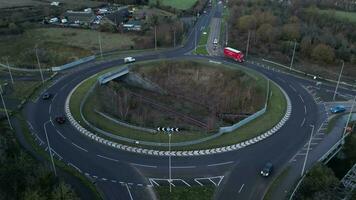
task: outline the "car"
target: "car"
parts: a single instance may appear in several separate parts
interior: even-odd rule
[[[124,63],[130,63],[135,62],[135,58],[131,57],[125,57],[124,59]]]
[[[262,176],[267,177],[272,173],[273,169],[273,164],[271,162],[267,162],[263,168],[260,173]]]
[[[330,107],[330,112],[334,114],[339,113],[346,111],[346,108],[342,105],[337,105],[335,106],[331,108]]]
[[[66,120],[64,116],[57,116],[55,119],[55,121],[59,124],[64,124]]]
[[[43,94],[42,97],[43,100],[47,100],[51,98],[52,95],[49,93],[47,92]]]

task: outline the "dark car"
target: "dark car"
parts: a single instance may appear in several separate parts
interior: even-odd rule
[[[342,105],[337,105],[335,106],[330,109],[331,113],[336,114],[336,113],[340,113],[346,111],[346,108]]]
[[[64,116],[59,116],[55,118],[55,121],[59,124],[64,124],[66,120]]]
[[[260,174],[265,177],[269,176],[272,172],[273,170],[273,164],[271,162],[267,162],[261,171]]]
[[[46,92],[46,93],[43,94],[42,97],[43,100],[47,100],[51,98],[51,94]]]

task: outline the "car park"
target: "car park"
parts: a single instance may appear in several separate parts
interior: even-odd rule
[[[272,173],[273,169],[273,164],[271,162],[267,162],[263,168],[260,173],[262,176],[267,177]]]
[[[335,106],[331,108],[330,107],[330,112],[334,114],[339,113],[346,111],[346,108],[342,105],[337,105]]]

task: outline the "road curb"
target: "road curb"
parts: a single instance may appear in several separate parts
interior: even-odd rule
[[[261,141],[269,137],[274,134],[287,122],[291,115],[292,107],[290,99],[286,92],[276,83],[277,87],[281,90],[285,97],[287,101],[287,108],[285,114],[279,123],[278,123],[272,128],[266,132],[260,135],[246,141],[236,144],[223,147],[208,149],[201,150],[181,151],[162,151],[130,146],[111,141],[89,131],[85,128],[80,125],[74,118],[70,110],[70,99],[74,92],[82,83],[86,81],[86,78],[76,86],[71,91],[67,97],[65,103],[65,113],[67,117],[69,122],[81,133],[86,136],[98,142],[112,147],[121,150],[141,154],[159,156],[177,156],[181,157],[186,156],[196,156],[209,155],[226,152],[233,151],[244,148],[251,145]]]

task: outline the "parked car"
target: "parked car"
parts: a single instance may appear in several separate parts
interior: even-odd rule
[[[125,57],[124,59],[124,63],[130,63],[135,62],[135,58],[131,57]]]
[[[269,176],[272,172],[273,170],[273,164],[271,162],[267,162],[261,171],[260,174],[265,177]]]
[[[346,111],[346,108],[342,105],[337,105],[331,108],[330,109],[331,113],[336,114],[336,113],[340,113]]]
[[[66,120],[64,116],[57,116],[55,119],[55,121],[59,124],[64,124]]]
[[[43,100],[47,100],[51,98],[52,95],[49,93],[47,92],[43,94],[42,97]]]

